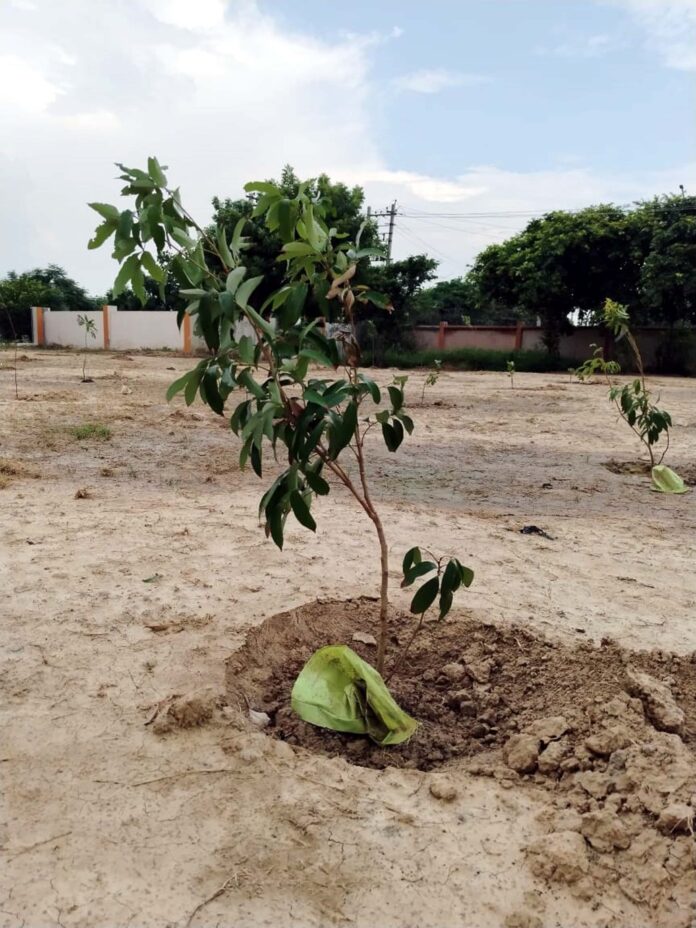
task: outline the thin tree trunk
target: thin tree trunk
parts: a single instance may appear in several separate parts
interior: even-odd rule
[[[381,572],[380,595],[379,631],[377,657],[377,669],[382,675],[386,655],[388,628],[388,572],[389,568],[388,553],[388,547],[381,519],[375,509],[370,496],[365,467],[363,448],[364,435],[360,435],[359,429],[356,435],[356,452],[366,511],[375,526],[379,542]]]

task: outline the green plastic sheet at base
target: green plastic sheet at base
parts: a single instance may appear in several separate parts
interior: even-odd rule
[[[380,745],[394,745],[404,742],[415,732],[418,723],[398,706],[389,692],[380,674],[346,645],[323,647],[313,654],[297,678],[291,694],[291,708],[301,719],[317,726],[341,732],[367,735]]]
[[[688,488],[681,477],[668,467],[664,465],[657,465],[652,468],[652,477],[653,489],[659,492],[671,494],[682,494],[688,492]]]

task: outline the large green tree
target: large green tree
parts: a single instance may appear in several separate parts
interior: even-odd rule
[[[560,335],[570,327],[569,314],[576,313],[581,320],[589,320],[598,313],[607,297],[630,305],[639,295],[640,267],[632,225],[623,210],[611,205],[598,205],[575,213],[556,211],[530,223],[524,231],[502,243],[490,246],[479,255],[470,276],[482,304],[506,309],[521,318],[539,316],[544,328],[547,347],[551,353],[557,353]]]
[[[0,283],[0,337],[7,339],[31,338],[31,307],[39,305],[54,310],[71,310],[86,312],[94,310],[98,305],[96,301],[60,267],[51,264],[44,268],[38,268],[21,274],[11,271]]]
[[[696,325],[696,197],[663,196],[640,204],[631,216],[640,230],[649,229],[649,238],[640,270],[640,305],[638,314],[632,316],[640,321],[671,326],[679,324]]]
[[[467,280],[474,287],[475,301],[484,314],[508,313],[523,319],[541,317],[549,349],[556,353],[561,333],[570,327],[570,315],[582,323],[600,322],[605,299],[609,298],[627,306],[633,320],[642,325],[690,325],[696,323],[696,197],[669,195],[638,203],[628,210],[611,205],[592,206],[577,212],[556,211],[532,222],[520,233],[481,252]]]

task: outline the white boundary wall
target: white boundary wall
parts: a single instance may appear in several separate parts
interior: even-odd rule
[[[177,314],[173,312],[125,311],[116,311],[114,307],[110,307],[109,316],[110,328],[109,347],[114,350],[156,349],[184,350],[183,335],[177,327]]]
[[[180,330],[177,325],[177,313],[164,311],[120,311],[114,306],[104,306],[101,311],[84,313],[87,317],[95,322],[95,338],[87,336],[87,348],[116,350],[161,349],[182,352],[188,354],[199,350],[206,351],[205,341],[193,334],[191,316],[185,316]],[[85,329],[78,324],[79,313],[74,311],[53,311],[35,306],[32,310],[33,343],[37,345],[85,348]],[[251,324],[244,320],[235,326],[235,338],[245,335],[255,338]]]
[[[44,339],[43,344],[85,348],[85,329],[79,325],[77,320],[78,312],[44,310]],[[104,325],[102,312],[88,312],[83,314],[95,323],[95,338],[87,335],[86,345],[90,349],[99,349],[104,347]],[[34,332],[34,342],[38,341],[35,330]]]

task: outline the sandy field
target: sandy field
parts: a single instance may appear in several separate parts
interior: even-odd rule
[[[437,770],[367,767],[293,746],[254,728],[227,697],[226,662],[264,620],[319,599],[341,601],[377,594],[379,562],[371,525],[339,487],[315,504],[316,536],[289,522],[284,553],[265,540],[255,514],[265,484],[237,467],[238,445],[226,422],[198,404],[165,403],[165,387],[192,363],[174,355],[91,353],[88,368],[95,382],[80,384],[81,358],[74,352],[25,349],[16,365],[20,399],[15,398],[12,351],[0,351],[0,783],[0,927],[157,928],[350,925],[359,928],[417,928],[690,925],[695,895],[692,821],[651,826],[672,799],[688,806],[693,780],[694,719],[687,716],[680,735],[645,727],[640,694],[595,699],[597,726],[623,741],[579,758],[586,789],[558,790],[539,774],[515,775],[495,753],[448,760]],[[416,431],[394,456],[374,441],[370,466],[391,549],[393,608],[407,611],[409,597],[399,589],[400,557],[413,544],[453,553],[476,570],[475,584],[458,598],[451,621],[507,629],[517,625],[563,649],[612,638],[612,659],[622,663],[625,648],[658,652],[667,686],[679,677],[665,651],[679,655],[681,669],[696,650],[696,493],[671,498],[651,492],[645,476],[608,471],[606,461],[636,461],[640,445],[611,409],[604,386],[571,383],[567,376],[517,374],[513,391],[505,374],[444,373],[420,406],[421,372],[408,380]],[[696,462],[696,381],[669,379],[652,382],[675,421],[669,462],[677,471]],[[622,811],[626,822],[607,839],[585,839],[603,814]],[[519,533],[524,525],[539,525],[552,539]],[[186,728],[186,706],[204,708]],[[600,647],[587,658],[588,687]],[[613,765],[626,776],[606,786]],[[650,798],[640,792],[659,769]],[[378,382],[389,383],[395,371],[378,371]],[[79,437],[89,424],[110,429]]]

